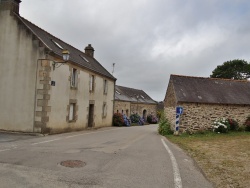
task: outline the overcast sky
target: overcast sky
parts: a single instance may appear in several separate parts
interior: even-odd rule
[[[164,99],[169,79],[170,74],[193,76],[209,77],[212,72],[216,67],[226,61],[236,59],[243,59],[250,62],[250,0],[41,0],[22,0],[20,7],[20,15],[57,37],[77,48],[83,50],[90,43],[95,49],[95,58],[110,72],[112,72],[112,64],[115,63],[115,70],[114,75],[117,79],[117,85],[129,87],[143,90],[156,101],[160,101]]]

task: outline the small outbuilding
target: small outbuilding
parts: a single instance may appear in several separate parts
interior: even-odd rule
[[[195,77],[176,75],[171,75],[169,81],[169,82],[164,101],[164,108],[166,115],[174,128],[176,116],[175,111],[177,106],[183,107],[183,113],[180,117],[180,130],[185,131],[188,129],[195,131],[201,129],[210,129],[214,121],[223,118],[232,118],[238,121],[241,126],[250,114],[250,82],[246,80],[236,80],[212,78]]]

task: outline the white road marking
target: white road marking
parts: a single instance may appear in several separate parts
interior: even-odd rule
[[[100,131],[91,132],[87,133],[86,132],[81,134],[77,134],[69,136],[57,138],[50,140],[43,141],[30,144],[33,145],[43,144],[47,143],[60,140],[62,139],[66,139],[79,136],[90,134],[95,134],[97,133],[110,131],[115,130],[120,130],[118,129],[114,128],[116,129],[111,129]],[[8,151],[14,149],[18,148],[16,147],[12,147],[14,148],[11,148],[0,150],[0,152]]]
[[[85,133],[72,135],[70,136],[62,137],[51,140],[42,141],[42,142],[33,143],[30,145],[35,145],[47,143],[60,140],[62,139],[66,139],[75,137],[89,134],[93,134],[97,133],[110,131],[115,130],[119,130],[117,129],[110,129],[108,130],[100,131]]]
[[[93,132],[85,133],[73,135],[65,137],[66,139],[70,138],[84,135],[89,134],[93,134],[97,133],[110,131],[115,130],[119,130],[117,129],[111,129],[102,131]]]
[[[32,145],[34,145],[41,144],[51,142],[59,140],[61,140],[61,138],[56,138],[58,139],[48,140],[44,141],[35,143],[30,144]]]
[[[182,188],[182,183],[180,174],[177,162],[172,152],[165,142],[164,139],[161,139],[162,142],[165,148],[169,154],[172,164],[174,176],[174,180],[175,188]]]
[[[1,150],[0,151],[1,152],[12,150],[17,148],[18,147],[14,147],[10,148]]]
[[[7,151],[11,150],[13,148],[8,149],[0,150],[0,152]]]

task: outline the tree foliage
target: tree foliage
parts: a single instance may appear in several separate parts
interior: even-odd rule
[[[232,60],[224,62],[223,65],[219,65],[213,70],[212,75],[209,76],[212,78],[223,78],[227,79],[244,80],[250,78],[250,65],[247,61],[243,60],[235,59],[237,60]]]

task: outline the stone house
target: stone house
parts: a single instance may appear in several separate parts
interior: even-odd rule
[[[170,121],[174,128],[175,122],[176,110],[175,110],[177,106],[182,106],[184,110],[183,114],[180,117],[180,130],[184,131],[187,129],[193,130],[206,129],[210,129],[214,121],[223,118],[232,118],[238,121],[241,126],[250,114],[250,81],[234,80],[197,77],[193,77],[176,75],[171,75],[168,86],[164,101],[164,109],[167,117]]]
[[[20,0],[0,0],[0,67],[0,130],[27,132],[46,133],[54,133],[75,130],[81,130],[90,127],[95,127],[112,126],[115,79],[94,57],[94,49],[90,44],[86,47],[84,52],[77,49],[35,25],[19,15],[19,10]],[[61,53],[70,53],[70,57],[66,64]]]
[[[142,90],[135,89],[116,85],[115,88],[115,96],[114,113],[118,113],[126,114],[129,118],[131,114],[138,114],[145,119],[149,114],[156,115],[157,106],[157,102],[155,101],[150,97]]]

